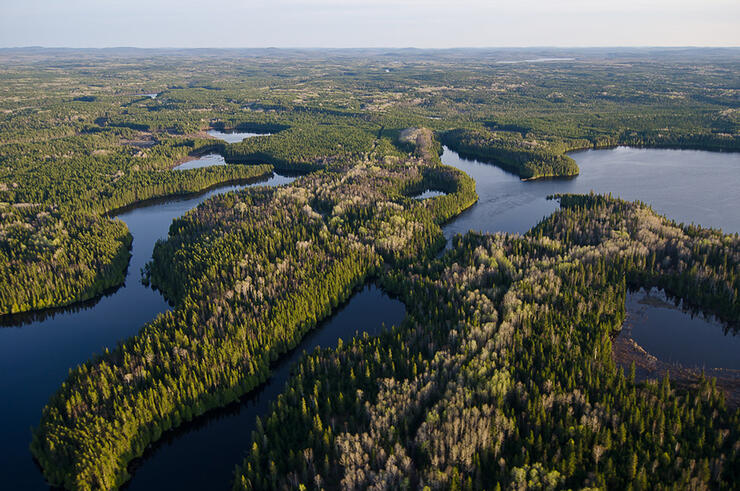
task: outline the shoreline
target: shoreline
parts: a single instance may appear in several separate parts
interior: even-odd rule
[[[60,303],[32,309],[15,312],[0,313],[0,328],[21,327],[38,321],[42,321],[57,314],[61,314],[91,307],[103,298],[116,292],[125,282],[125,275],[129,265],[133,237],[129,231],[130,239],[126,252],[129,256],[122,272],[124,276],[123,280],[106,286],[99,291],[89,292],[70,302]],[[252,177],[233,179],[222,181],[198,190],[186,192],[181,192],[152,197],[136,201],[104,212],[101,216],[110,220],[117,219],[118,215],[140,208],[144,208],[164,203],[171,200],[186,198],[195,198],[221,187],[254,184],[270,177],[276,173],[272,169],[262,174]]]
[[[703,374],[706,379],[715,378],[718,388],[724,392],[728,406],[736,408],[740,407],[740,370],[717,368],[690,368],[678,363],[668,363],[651,354],[636,342],[631,335],[631,328],[625,327],[612,338],[612,354],[616,364],[628,372],[632,363],[635,363],[635,382],[659,381],[668,373],[670,380],[676,387],[684,389],[696,387]]]

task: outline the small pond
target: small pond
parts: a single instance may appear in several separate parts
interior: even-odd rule
[[[194,158],[176,166],[172,169],[180,171],[200,168],[224,165],[227,164],[223,156],[215,153],[211,153]]]
[[[445,195],[446,193],[441,191],[435,190],[430,190],[428,189],[418,194],[411,196],[414,199],[419,200],[423,200]]]
[[[230,144],[233,143],[237,143],[243,141],[244,139],[259,136],[265,136],[270,134],[268,133],[240,132],[241,131],[227,131],[225,132],[217,130],[210,130],[206,133],[211,136],[218,139],[223,140]]]
[[[725,333],[724,325],[718,319],[691,312],[667,297],[663,291],[655,289],[647,290],[641,289],[636,292],[628,292],[626,300],[627,317],[623,327],[624,335],[628,335],[650,354],[667,363],[677,363],[689,368],[711,368],[740,369],[740,336]]]

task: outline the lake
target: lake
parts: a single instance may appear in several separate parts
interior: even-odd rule
[[[33,461],[28,448],[30,441],[30,427],[38,424],[43,406],[67,376],[68,370],[121,340],[137,333],[142,326],[170,307],[158,292],[142,284],[140,271],[150,259],[155,242],[166,237],[172,221],[212,196],[254,185],[281,185],[291,182],[295,178],[276,175],[268,179],[244,186],[221,186],[199,195],[152,201],[121,213],[116,217],[126,223],[133,237],[132,253],[124,285],[96,300],[67,308],[2,318],[4,327],[0,327],[0,392],[3,396],[0,402],[0,474],[7,489],[46,489],[43,477]]]
[[[462,158],[455,152],[445,147],[442,162],[463,170],[476,180],[479,202],[442,228],[447,238],[472,230],[495,232],[524,233],[558,208],[558,203],[545,197],[558,193],[611,193],[626,200],[640,200],[650,205],[659,213],[680,222],[695,223],[722,229],[727,233],[740,233],[740,153],[721,153],[685,150],[618,148],[570,153],[580,167],[580,175],[573,178],[524,181],[492,164]],[[654,302],[640,302],[638,293],[628,293],[626,309],[631,328],[623,330],[621,336],[630,336],[651,354],[668,363],[680,363],[688,367],[740,368],[740,336],[725,332],[721,323],[688,313],[678,308],[667,308]]]
[[[187,161],[174,167],[173,170],[186,170],[219,165],[227,165],[224,157],[216,153],[210,153]],[[223,132],[216,130],[210,130],[206,133],[212,137],[223,140],[230,144],[240,142],[247,138],[268,135],[265,133],[235,132]]]
[[[240,142],[247,138],[258,136],[265,136],[271,133],[255,133],[251,132],[229,131],[224,132],[217,130],[210,130],[206,133],[211,136],[215,138],[223,140],[230,144]]]
[[[10,327],[0,328],[0,392],[4,396],[0,406],[0,474],[7,489],[42,489],[47,487],[28,450],[30,439],[29,427],[38,424],[42,407],[66,377],[68,369],[139,331],[140,327],[170,307],[157,292],[140,283],[140,270],[150,258],[155,241],[166,236],[171,221],[211,196],[245,186],[224,186],[198,196],[155,201],[117,215],[127,224],[134,238],[132,256],[124,285],[102,298],[66,309],[3,319]],[[545,200],[547,194],[564,193],[610,192],[628,200],[641,199],[669,217],[682,221],[723,228],[727,232],[740,232],[740,154],[688,151],[619,148],[573,153],[582,173],[573,179],[523,181],[493,165],[465,159],[446,148],[441,160],[468,173],[476,180],[479,202],[443,228],[446,238],[472,229],[490,232],[523,233],[558,208],[557,202]],[[255,416],[263,413],[283,387],[292,365],[304,350],[309,351],[316,346],[335,346],[339,336],[348,341],[355,332],[377,333],[381,325],[399,324],[406,313],[402,304],[368,285],[326,322],[306,336],[297,349],[279,361],[270,380],[261,389],[242,398],[240,403],[218,410],[168,434],[134,465],[134,475],[129,488],[154,489],[186,487],[205,488],[229,487],[233,466],[240,462],[249,445]],[[276,175],[260,185],[279,185],[291,182],[292,178]],[[656,322],[668,327],[669,322],[647,311],[648,332]],[[722,330],[714,326],[710,348],[729,339],[715,335]],[[220,161],[204,155],[203,165],[220,165]],[[688,346],[696,338],[692,327],[686,330],[691,336],[681,343]]]
[[[678,363],[688,368],[712,368],[740,370],[740,336],[724,333],[724,325],[715,318],[691,313],[667,298],[664,292],[653,288],[647,292],[644,288],[634,292],[628,292],[626,300],[627,317],[623,329],[630,330],[629,335],[649,353],[667,363]]]
[[[476,180],[479,202],[443,228],[447,238],[472,230],[492,232],[524,233],[558,208],[558,203],[545,197],[559,193],[608,193],[626,200],[641,200],[648,203],[659,213],[679,222],[694,223],[723,229],[726,233],[740,233],[740,153],[726,153],[686,150],[640,149],[624,147],[602,150],[589,150],[570,153],[580,167],[580,175],[572,178],[523,181],[517,176],[490,164],[464,158],[445,147],[441,158],[444,163],[465,171]]]
[[[227,165],[224,157],[219,154],[214,153],[210,153],[187,161],[172,168],[179,171],[215,166]]]

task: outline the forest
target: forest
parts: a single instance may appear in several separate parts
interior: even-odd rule
[[[206,151],[218,152],[232,163],[271,165],[280,171],[309,172],[372,155],[401,157],[408,150],[398,137],[405,127],[426,127],[435,132],[437,140],[464,154],[490,161],[527,179],[577,175],[578,167],[565,151],[625,144],[639,146],[738,150],[738,116],[733,88],[738,85],[732,62],[716,58],[697,65],[695,56],[673,62],[627,51],[617,60],[596,52],[578,53],[583,61],[573,66],[499,66],[489,60],[496,52],[473,58],[468,53],[440,54],[430,70],[428,58],[404,55],[388,58],[377,53],[365,58],[351,51],[341,54],[334,65],[324,65],[320,54],[286,52],[274,59],[238,52],[205,59],[184,51],[176,64],[159,68],[161,59],[144,51],[135,63],[121,63],[123,54],[100,58],[91,52],[73,52],[38,61],[34,52],[3,50],[0,95],[0,207],[0,248],[5,282],[0,302],[0,313],[14,313],[64,305],[90,298],[121,282],[125,262],[126,234],[102,215],[149,198],[195,192],[220,183],[242,180],[269,173],[268,167],[229,166],[180,174],[167,171],[179,160]],[[230,145],[214,140],[204,132],[210,128],[273,133]],[[92,232],[89,251],[73,239],[84,230]],[[47,219],[36,219],[37,214],[58,216],[53,228]],[[231,63],[234,58],[249,61],[238,69]],[[16,240],[20,233],[24,242],[35,246],[23,248]],[[79,59],[88,59],[90,67],[80,68]],[[23,293],[15,286],[28,285]]]
[[[272,365],[370,280],[404,301],[408,315],[401,325],[306,354],[248,442],[233,477],[234,489],[389,489],[732,488],[740,478],[740,413],[713,379],[641,381],[614,361],[611,339],[624,322],[626,289],[655,286],[736,328],[740,317],[740,237],[669,220],[643,204],[601,195],[557,195],[560,209],[524,235],[470,233],[455,237],[448,249],[441,227],[479,200],[473,178],[439,161],[443,145],[527,179],[578,176],[579,168],[567,151],[618,146],[740,151],[737,58],[578,51],[578,63],[498,65],[494,53],[308,52],[141,53],[137,55],[64,50],[48,58],[22,50],[0,50],[0,315],[31,312],[96,298],[124,281],[133,237],[116,213],[151,199],[194,194],[225,183],[247,183],[276,171],[300,176],[291,184],[272,188],[259,186],[215,196],[171,223],[166,239],[157,243],[140,279],[162,293],[173,306],[125,339],[71,369],[43,409],[29,439],[30,450],[49,484],[70,489],[117,489],[131,477],[129,464],[166,433],[256,390],[270,375]],[[211,153],[223,156],[227,165],[173,172],[179,162]],[[211,129],[261,133],[234,144],[208,134]],[[421,201],[412,197],[430,188],[443,194]]]
[[[287,387],[254,433],[250,453],[237,472],[234,489],[311,488],[363,489],[367,487],[454,489],[592,488],[653,489],[669,483],[680,488],[732,488],[738,477],[738,411],[728,410],[722,395],[710,381],[702,379],[692,391],[676,390],[669,379],[643,384],[614,364],[611,352],[611,334],[620,328],[624,314],[625,277],[641,276],[641,281],[670,282],[677,293],[686,295],[702,277],[711,278],[729,309],[737,309],[737,276],[723,274],[724,266],[713,261],[728,254],[727,270],[738,271],[738,238],[705,231],[697,235],[658,216],[645,206],[600,196],[561,196],[562,209],[523,237],[471,234],[457,238],[454,248],[436,261],[383,275],[384,286],[402,296],[411,310],[405,323],[376,338],[360,338],[338,349],[318,351],[304,358]],[[685,267],[690,259],[707,265],[703,273]],[[683,248],[682,260],[668,260],[676,247]],[[705,298],[706,309],[717,304]],[[575,233],[571,222],[582,224]]]

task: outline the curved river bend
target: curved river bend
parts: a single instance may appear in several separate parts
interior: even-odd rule
[[[305,352],[311,352],[317,347],[327,348],[336,346],[339,339],[350,340],[357,333],[378,334],[384,326],[399,325],[406,315],[405,305],[398,300],[389,297],[375,285],[368,285],[353,295],[347,303],[315,329],[309,332],[295,349],[278,360],[268,381],[253,392],[242,397],[240,401],[197,418],[174,431],[164,435],[163,439],[150,448],[140,460],[133,463],[130,470],[132,478],[124,488],[134,490],[183,489],[230,489],[234,466],[242,461],[251,443],[251,433],[256,428],[256,417],[264,417],[270,405],[284,389],[292,367]]]
[[[102,297],[66,308],[0,318],[0,392],[3,396],[0,401],[0,475],[7,489],[45,489],[44,479],[31,457],[28,447],[30,440],[30,428],[38,424],[42,408],[66,377],[69,370],[108,347],[114,347],[118,341],[133,335],[145,324],[170,307],[159,293],[141,283],[141,270],[149,260],[156,240],[166,238],[171,221],[212,196],[256,185],[276,186],[292,182],[295,178],[276,175],[247,185],[232,185],[217,187],[201,194],[146,202],[118,214],[117,218],[125,222],[134,238],[125,283]]]
[[[166,236],[171,220],[215,194],[241,188],[229,185],[196,197],[167,200],[121,213],[118,218],[126,222],[135,239],[125,285],[95,302],[52,314],[25,318],[28,322],[0,329],[0,393],[4,396],[0,406],[0,432],[3,436],[0,469],[4,485],[12,489],[45,488],[44,482],[28,451],[29,427],[38,423],[41,408],[66,376],[67,370],[121,339],[136,333],[141,326],[169,307],[158,293],[140,284],[140,270],[149,259],[155,241]],[[659,212],[677,220],[722,228],[727,232],[740,232],[740,173],[740,155],[705,152],[616,148],[609,150],[579,152],[572,154],[581,168],[581,176],[567,180],[545,180],[526,182],[492,165],[460,158],[455,152],[445,149],[442,162],[462,169],[476,180],[480,202],[443,228],[446,237],[472,230],[523,233],[557,208],[557,202],[545,200],[547,195],[558,193],[610,192],[628,200],[640,199],[649,203]],[[215,411],[167,435],[134,465],[134,475],[127,488],[138,489],[228,487],[233,466],[241,460],[249,442],[256,415],[261,415],[284,386],[291,365],[304,350],[335,345],[339,337],[348,339],[356,332],[377,332],[382,322],[388,325],[400,322],[405,314],[404,306],[370,285],[353,297],[348,304],[304,339],[298,348],[279,361],[266,385],[237,404]],[[277,185],[289,182],[290,178],[276,176],[261,184]],[[234,134],[227,137],[236,142],[252,134]],[[212,136],[228,138],[215,131]]]
[[[581,152],[574,155],[582,171],[582,176],[569,180],[524,181],[490,164],[461,159],[455,152],[445,149],[442,159],[445,164],[457,167],[469,174],[476,180],[480,201],[470,209],[444,227],[446,237],[473,229],[494,232],[524,233],[540,220],[557,209],[557,202],[545,198],[558,192],[587,193],[591,191],[612,193],[628,199],[642,198],[662,212],[685,221],[705,222],[707,218],[701,201],[695,202],[691,199],[675,200],[665,187],[655,184],[662,180],[666,165],[675,172],[683,169],[685,164],[709,159],[707,166],[713,170],[712,177],[706,184],[731,193],[733,171],[740,170],[740,154],[722,154],[617,148],[612,150]],[[324,347],[336,345],[337,337],[350,338],[354,332],[377,332],[382,321],[388,325],[400,322],[405,314],[403,304],[387,297],[375,287],[368,287],[352,298],[346,307],[306,337],[297,349],[280,362],[267,384],[256,393],[248,395],[239,403],[199,419],[175,432],[148,452],[134,467],[135,473],[126,488],[146,490],[165,487],[180,488],[229,488],[234,465],[242,460],[248,448],[256,417],[265,414],[271,402],[283,389],[292,365],[304,350],[308,351],[318,345]],[[718,224],[740,230],[740,216],[733,221]],[[426,199],[439,195],[436,191],[428,190],[415,198]],[[733,206],[732,200],[719,203],[723,206]],[[683,161],[675,157],[687,155],[689,161]],[[646,193],[656,185],[656,192]],[[676,175],[676,180],[681,181],[681,173]],[[697,186],[695,178],[690,186]]]

